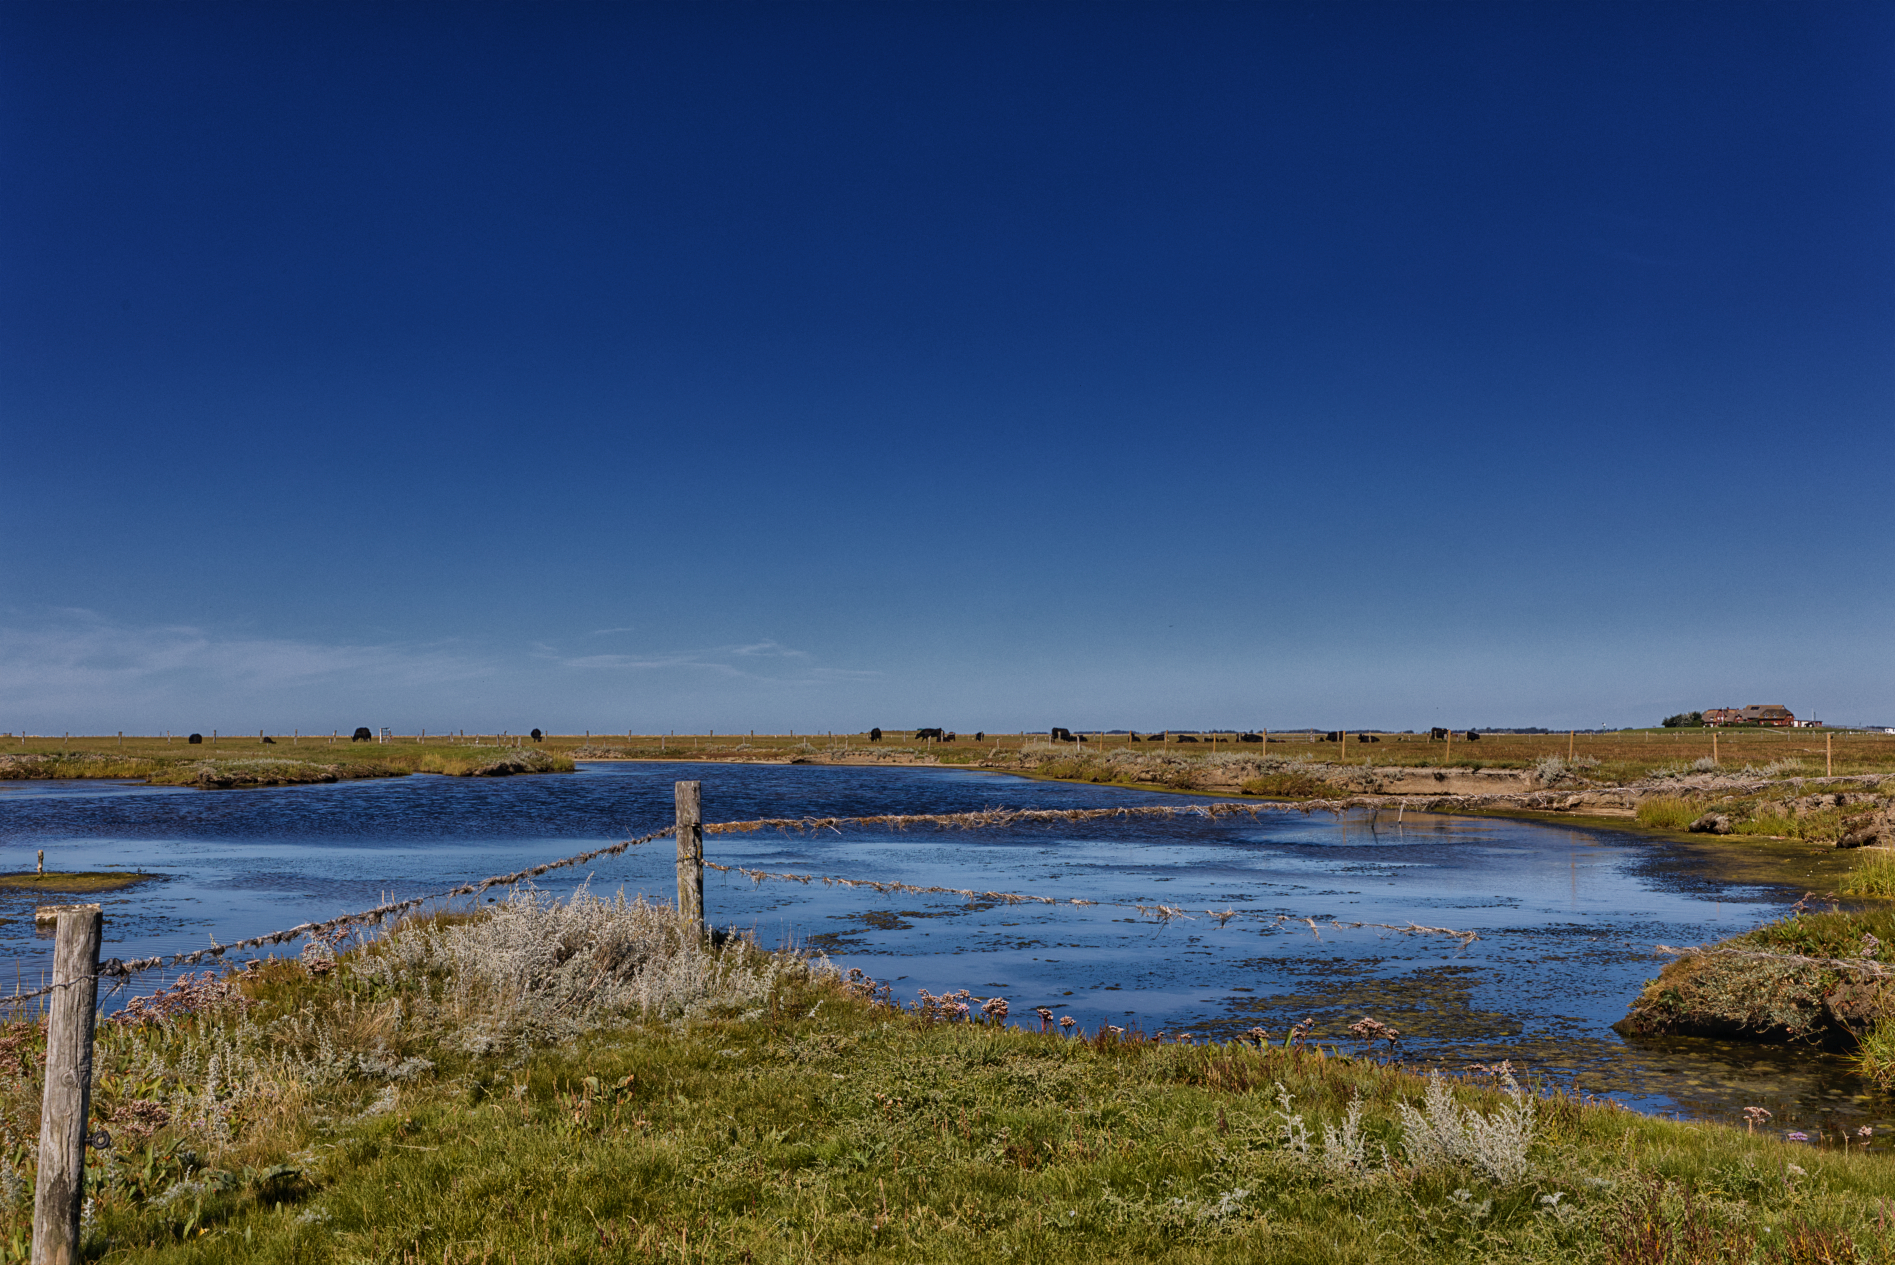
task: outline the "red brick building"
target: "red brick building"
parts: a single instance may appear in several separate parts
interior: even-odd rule
[[[1753,725],[1768,727],[1802,727],[1820,722],[1799,722],[1787,707],[1775,704],[1751,705],[1741,708],[1717,708],[1706,710],[1703,714],[1704,724],[1708,726]]]

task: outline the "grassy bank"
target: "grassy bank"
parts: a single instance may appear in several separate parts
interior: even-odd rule
[[[536,747],[446,744],[356,744],[312,740],[264,744],[252,739],[196,745],[140,738],[122,749],[109,740],[89,740],[90,747],[77,741],[50,749],[0,751],[0,780],[108,778],[136,779],[159,785],[191,786],[209,789],[330,783],[356,779],[397,777],[419,772],[461,776],[503,776],[528,773],[570,772],[575,765],[569,755]]]
[[[1864,1074],[1886,1088],[1895,1088],[1895,907],[1880,905],[1863,910],[1799,913],[1720,943],[1712,952],[1682,957],[1670,963],[1633,1004],[1618,1029],[1628,1035],[1672,1034],[1743,1037],[1823,1046],[1853,1052]],[[1884,975],[1838,965],[1842,960],[1882,968]]]
[[[133,872],[109,871],[79,872],[29,872],[0,873],[0,889],[50,894],[82,894],[120,890],[154,879],[155,875]]]
[[[480,917],[420,921],[340,957],[324,946],[229,977],[199,977],[101,1031],[95,1115],[117,1141],[93,1166],[88,1248],[115,1261],[1069,1261],[1887,1261],[1895,1172],[1882,1148],[1806,1145],[1725,1128],[1643,1118],[1596,1102],[1512,1092],[1500,1077],[1439,1081],[1310,1044],[1195,1045],[1117,1032],[1065,1035],[981,1022],[981,998],[957,996],[898,1010],[871,986],[737,941],[709,950],[661,908],[581,898],[568,906],[517,898]],[[22,1023],[0,1033],[0,1121],[12,1146],[0,1182],[11,1202],[0,1239],[23,1245],[37,1107],[38,1029]]]
[[[1627,787],[1654,779],[1691,779],[1708,773],[1759,778],[1895,775],[1895,735],[1854,731],[1831,734],[1815,730],[1656,730],[1596,734],[1484,735],[1477,742],[1432,740],[1425,734],[1374,733],[1375,741],[1364,745],[1353,730],[1345,743],[1330,743],[1304,731],[1274,732],[1265,743],[1243,743],[1237,733],[1141,737],[1136,743],[1129,734],[1089,734],[1085,743],[1048,744],[1044,734],[957,734],[954,741],[915,741],[909,731],[888,730],[879,742],[864,734],[547,736],[547,746],[589,758],[668,759],[778,759],[919,762],[1013,768],[1055,758],[1095,761],[1118,755],[1153,756],[1190,765],[1223,755],[1263,755],[1345,768],[1364,765],[1403,769],[1457,768],[1544,772],[1553,783]]]

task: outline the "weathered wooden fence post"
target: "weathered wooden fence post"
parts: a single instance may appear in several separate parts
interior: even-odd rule
[[[101,906],[94,904],[63,907],[58,911],[52,992],[49,996],[48,1037],[31,1254],[32,1265],[72,1265],[79,1260],[82,1205],[84,1196],[84,1156],[89,1118],[98,965],[102,926]]]
[[[674,784],[676,811],[676,832],[677,852],[676,869],[679,913],[697,923],[700,932],[704,925],[703,879],[703,837],[700,781],[678,781]]]

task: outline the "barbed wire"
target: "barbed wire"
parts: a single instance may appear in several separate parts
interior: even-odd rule
[[[1239,814],[1257,818],[1269,811],[1342,811],[1383,797],[1356,796],[1346,800],[1299,803],[1217,801],[1187,805],[1149,805],[1091,809],[990,809],[948,814],[880,814],[849,817],[764,818],[702,824],[704,834],[751,833],[766,829],[789,831],[829,830],[839,834],[845,825],[901,829],[924,825],[966,829],[1090,820],[1178,817],[1220,818]],[[98,972],[0,998],[14,1006],[87,981],[112,980],[121,988],[135,975],[214,960],[229,953],[288,942],[350,926],[375,923],[433,902],[511,885],[557,870],[582,864],[676,834],[675,824],[631,839],[561,859],[356,912],[206,948],[129,960],[107,959],[99,964]],[[1005,902],[1129,907],[1162,920],[1194,917],[1180,907],[976,891],[944,887],[769,873],[704,861],[705,868],[742,873],[758,882],[767,880],[811,882],[923,894],[951,894]],[[1345,923],[1331,921],[1333,927],[1375,926],[1406,933],[1444,934],[1470,943],[1477,934],[1411,924]],[[1238,912],[1205,910],[1205,915],[1226,924]],[[1314,920],[1279,914],[1275,921],[1303,921],[1315,928]]]
[[[428,894],[386,903],[378,907],[223,944],[214,943],[203,949],[123,961],[114,957],[101,962],[95,974],[79,976],[31,991],[2,996],[0,1001],[13,1006],[91,980],[111,979],[121,987],[134,975],[167,968],[196,965],[232,952],[286,942],[355,925],[380,922],[389,917],[437,901],[463,895],[475,895],[497,886],[510,886],[558,869],[567,868],[604,856],[622,854],[627,850],[677,833],[674,826],[588,852]]]
[[[852,879],[834,876],[768,871],[704,861],[705,868],[722,872],[739,874],[759,885],[767,880],[852,888],[866,888],[882,893],[957,895],[967,899],[1009,904],[1030,903],[1053,906],[1130,908],[1161,923],[1173,920],[1195,921],[1200,912],[1181,906],[1121,901],[1104,901],[1073,897],[1053,897],[1026,893],[976,890],[937,885],[918,885],[889,880]],[[1460,940],[1464,946],[1480,938],[1476,932],[1433,927],[1416,923],[1396,924],[1358,921],[1345,923],[1333,918],[1323,925],[1340,930],[1374,927],[1409,934],[1437,934]],[[1255,913],[1227,908],[1223,910],[1204,909],[1200,915],[1217,921],[1221,927],[1238,917],[1256,917],[1277,923],[1302,923],[1319,933],[1319,921],[1306,916]]]

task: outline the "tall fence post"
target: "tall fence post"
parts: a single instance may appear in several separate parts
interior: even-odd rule
[[[677,859],[676,866],[679,914],[696,922],[701,933],[704,925],[703,878],[703,837],[700,781],[676,781],[675,785]]]
[[[98,966],[102,926],[101,906],[94,904],[63,907],[58,912],[52,991],[49,995],[48,1037],[31,1254],[32,1265],[71,1265],[79,1260],[82,1205],[84,1194],[84,1153],[89,1115]]]

